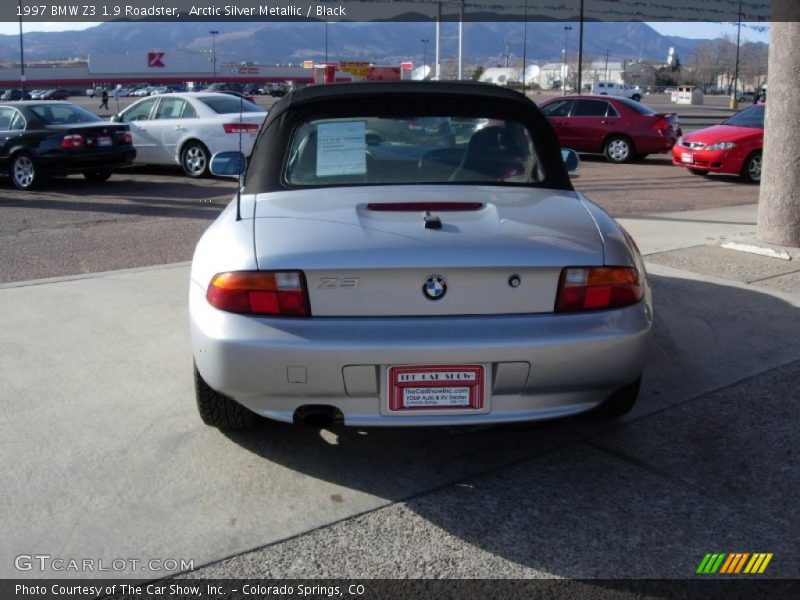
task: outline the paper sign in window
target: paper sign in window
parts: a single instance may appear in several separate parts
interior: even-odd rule
[[[319,123],[317,131],[317,176],[362,175],[366,173],[366,155],[365,124],[364,120],[355,122]]]

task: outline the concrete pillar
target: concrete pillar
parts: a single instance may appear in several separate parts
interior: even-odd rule
[[[772,22],[770,36],[768,67],[768,88],[766,106],[765,137],[758,215],[758,238],[763,242],[800,248],[800,136],[797,131],[797,108],[800,104],[800,54],[796,45],[800,37],[800,2],[796,0],[772,0]]]

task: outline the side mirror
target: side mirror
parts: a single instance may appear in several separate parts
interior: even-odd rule
[[[580,163],[580,160],[577,153],[571,149],[562,149],[561,152],[564,163],[568,172],[572,173],[577,171]]]
[[[229,151],[227,152],[221,152],[213,155],[210,164],[210,170],[213,175],[217,176],[237,178],[245,172],[247,164],[245,157],[242,153],[235,151]]]

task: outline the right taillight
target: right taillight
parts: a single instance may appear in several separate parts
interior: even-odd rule
[[[631,305],[641,300],[643,293],[638,271],[630,267],[566,267],[561,274],[555,305],[555,312],[568,312],[616,308]]]
[[[310,310],[304,276],[302,272],[296,271],[240,271],[215,274],[208,287],[206,297],[209,303],[216,308],[224,311],[243,314],[303,317],[310,316]]]

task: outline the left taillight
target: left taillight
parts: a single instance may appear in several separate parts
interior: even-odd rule
[[[70,134],[63,137],[60,143],[61,148],[65,149],[82,148],[86,145],[85,140],[83,136],[78,134]]]
[[[555,305],[555,312],[565,312],[595,310],[624,307],[640,301],[643,296],[643,289],[637,269],[629,267],[569,267],[562,270]]]
[[[223,126],[225,132],[230,134],[235,133],[250,133],[257,132],[260,127],[260,124],[248,123],[224,123]]]
[[[304,317],[311,316],[305,279],[303,273],[298,271],[241,271],[221,273],[214,276],[209,284],[206,297],[210,304],[220,310],[241,314]]]

